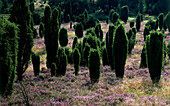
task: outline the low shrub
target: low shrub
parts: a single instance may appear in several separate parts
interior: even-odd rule
[[[67,29],[63,27],[63,28],[60,29],[59,36],[59,40],[60,44],[62,47],[67,46],[68,42],[68,36]]]
[[[164,37],[163,33],[159,33],[158,31],[151,31],[150,35],[147,36],[146,45],[146,58],[147,64],[149,71],[151,79],[153,83],[158,83],[161,77],[161,72],[163,71],[164,63],[164,39],[163,39]]]
[[[38,76],[40,72],[40,56],[34,53],[32,53],[32,60],[34,72],[35,77],[36,76]]]
[[[99,51],[96,49],[91,49],[90,52],[90,54],[88,58],[89,62],[88,61],[89,69],[89,73],[92,84],[93,83],[99,82],[101,71],[100,55]]]
[[[74,62],[75,74],[77,77],[79,70],[81,59],[81,55],[78,49],[76,48],[75,47],[73,54],[73,58],[74,60],[73,59]]]

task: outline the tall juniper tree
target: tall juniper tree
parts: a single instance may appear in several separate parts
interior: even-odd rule
[[[60,28],[59,23],[59,12],[57,8],[54,8],[53,12],[52,13],[52,42],[51,40],[52,44],[51,47],[52,45],[52,63],[56,61],[55,60],[53,57],[55,57],[57,55],[58,47],[59,43],[58,45],[59,35],[59,26]]]
[[[44,15],[44,22],[45,26],[44,24],[45,30],[45,34],[44,39],[45,37],[45,42],[47,54],[47,63],[46,63],[48,68],[50,68],[51,63],[52,65],[52,60],[50,59],[52,59],[51,55],[52,57],[51,52],[51,44],[52,44],[51,40],[52,40],[50,36],[51,36],[51,21],[50,23],[51,19],[51,7],[50,6],[46,6],[45,8]]]
[[[115,37],[113,51],[114,49],[113,53],[114,51],[115,61],[114,59],[115,63],[115,67],[116,77],[119,78],[123,79],[124,74],[124,70],[127,57],[128,49],[128,38],[125,32],[125,28],[121,23],[117,28],[115,33]]]
[[[0,95],[4,96],[6,95],[10,95],[12,93],[15,77],[16,73],[17,59],[18,39],[17,38],[18,28],[14,23],[10,23],[9,21],[2,19],[0,19],[0,51]]]
[[[19,28],[20,32],[18,33],[19,41],[18,40],[19,44],[18,55],[17,62],[18,60],[17,68],[17,72],[18,80],[21,81],[22,81],[22,75],[26,70],[27,69],[30,58],[31,52],[32,54],[33,40],[33,35],[31,27],[31,13],[30,11],[26,0],[15,0],[11,11],[11,15],[9,19],[10,21],[15,23],[19,25]]]
[[[44,20],[45,26],[44,24],[45,30],[45,34],[44,39],[45,37],[45,42],[47,54],[47,67],[50,68],[50,65],[55,62],[55,58],[53,58],[57,55],[58,47],[59,43],[58,45],[59,33],[59,12],[56,8],[52,11],[51,12],[51,8],[50,6],[46,6],[44,13]]]

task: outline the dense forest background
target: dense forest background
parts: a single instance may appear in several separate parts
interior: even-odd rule
[[[42,5],[39,7],[43,7],[43,4],[48,3],[52,7],[60,7],[62,11],[63,12],[67,12],[71,15],[69,16],[77,16],[83,13],[85,9],[87,10],[89,14],[93,15],[97,18],[101,20],[105,19],[111,9],[113,9],[117,12],[120,13],[120,10],[122,6],[126,5],[129,7],[130,13],[129,15],[132,16],[136,16],[139,11],[143,14],[147,14],[157,16],[160,14],[158,13],[164,13],[166,14],[169,10],[170,12],[170,5],[169,7],[170,1],[168,0],[42,0]],[[0,13],[3,14],[8,14],[10,13],[10,9],[14,0],[0,0]],[[44,10],[40,10],[36,9],[38,11],[34,11],[40,13],[42,12],[43,13]],[[34,0],[34,2],[35,2],[39,0]],[[26,1],[30,2],[30,0],[28,0]]]

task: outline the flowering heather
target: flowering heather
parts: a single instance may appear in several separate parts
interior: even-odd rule
[[[32,65],[30,62],[28,70],[24,73],[23,78],[23,83],[25,91],[25,95],[27,96],[29,104],[35,106],[43,105],[44,106],[80,106],[78,105],[85,106],[107,106],[114,105],[133,106],[137,105],[142,106],[166,106],[170,105],[170,63],[170,59],[166,58],[166,63],[163,71],[161,77],[160,83],[157,85],[153,85],[147,68],[141,69],[139,68],[141,59],[140,56],[144,43],[143,32],[146,21],[142,21],[140,32],[137,32],[136,40],[137,42],[133,50],[132,49],[132,54],[128,56],[125,67],[124,79],[122,80],[116,79],[115,70],[111,70],[109,66],[101,66],[101,75],[99,83],[91,84],[89,76],[89,71],[88,67],[80,67],[79,76],[75,76],[74,65],[68,64],[67,68],[67,72],[65,76],[59,77],[51,77],[50,71],[46,67],[46,54],[45,50],[44,39],[34,39],[34,46],[32,50],[40,55],[41,65],[40,76],[34,77]],[[17,105],[26,105],[26,100],[21,89],[23,88],[17,81],[14,85],[15,89],[11,97],[4,98],[0,97],[0,106]],[[75,36],[73,27],[72,29],[69,28],[70,24],[63,24],[60,26],[68,28],[69,42],[68,47],[72,47],[73,38]],[[104,39],[109,26],[105,22],[101,22],[102,29],[104,33]],[[164,34],[168,35],[165,39],[166,43],[170,40],[167,30]],[[129,21],[126,25],[126,30],[130,30]]]

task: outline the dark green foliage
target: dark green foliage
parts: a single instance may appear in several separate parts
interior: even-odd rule
[[[66,0],[64,3],[64,11],[65,9],[64,14],[64,22],[67,23],[71,20],[69,19],[71,19],[73,18],[69,16],[72,16],[72,7],[71,0]]]
[[[145,25],[144,31],[143,36],[144,34],[144,41],[146,41],[146,37],[149,35],[151,30],[150,25],[149,26]]]
[[[59,26],[61,26],[61,24],[63,21],[63,14],[61,12],[61,8],[58,6],[57,8],[59,12],[58,19],[59,17]]]
[[[65,47],[65,54],[67,55],[68,63],[73,64],[72,53],[71,48],[69,47]]]
[[[81,55],[78,49],[76,47],[74,50],[73,56],[74,62],[75,74],[77,77],[79,70],[81,58]]]
[[[41,17],[39,12],[35,11],[31,14],[33,15],[33,20],[35,25],[39,25],[41,20]]]
[[[141,14],[141,23],[143,20],[143,16],[141,12],[140,16]]]
[[[29,0],[31,4],[31,2],[34,2],[34,0]],[[27,0],[28,1],[28,0]]]
[[[132,30],[135,35],[136,35],[136,28],[134,27],[132,27]]]
[[[83,21],[84,28],[85,30],[89,28],[95,27],[99,22],[95,17],[89,16],[89,20],[88,20],[84,22]]]
[[[83,37],[83,50],[85,47],[86,42],[87,44],[87,37]]]
[[[46,63],[48,68],[50,68],[50,66],[53,62],[52,61],[52,54],[51,50],[52,52],[51,47],[52,43],[50,42],[52,41],[51,34],[51,29],[52,31],[51,24],[51,7],[50,6],[46,6],[45,8],[44,15],[44,22],[45,26],[44,24],[45,28],[45,34],[44,38],[46,47],[47,55],[47,61],[46,59],[47,62]]]
[[[115,13],[114,9],[111,9],[109,14],[109,18],[111,22],[113,22],[113,18],[112,14]]]
[[[110,65],[112,70],[115,69],[114,57],[113,50],[113,49],[114,35],[116,27],[114,25],[110,25],[109,28],[108,34],[106,38],[107,40],[106,41],[106,45],[107,51],[109,62]]]
[[[90,10],[92,11],[93,9],[90,9],[89,6],[90,6],[88,1],[86,0],[50,0],[49,3],[50,5],[54,7],[56,6],[60,6],[64,12],[64,16],[68,14],[70,15],[70,18],[73,22],[73,16],[77,16],[83,13],[83,11],[85,15],[86,8],[89,12]]]
[[[136,18],[136,27],[137,31],[139,31],[141,26],[141,19],[140,14],[139,12]]]
[[[102,42],[103,38],[103,32],[101,28],[101,24],[97,24],[95,27],[95,33],[98,39],[99,38]]]
[[[33,30],[33,38],[37,38],[38,32],[37,34],[37,29],[35,27]]]
[[[95,33],[98,39],[99,37],[100,39],[100,36],[101,24],[98,24],[96,25],[94,31],[95,29]]]
[[[86,30],[86,35],[92,34],[90,35],[95,36],[96,36],[94,28],[91,28]]]
[[[63,27],[63,28],[60,29],[59,39],[60,43],[60,44],[62,47],[67,46],[68,42],[68,38],[67,29]]]
[[[32,61],[34,72],[34,76],[39,76],[40,70],[40,56],[34,53],[32,53]]]
[[[108,13],[110,10],[113,10],[114,13],[114,10],[113,9],[117,9],[117,7],[119,3],[119,0],[96,0],[96,2],[95,3],[97,4],[98,8],[100,8],[100,9],[104,14],[108,14]],[[93,1],[93,0],[90,0],[90,1]],[[95,1],[95,0],[94,1]]]
[[[42,39],[44,36],[44,32],[45,34],[44,29],[44,25],[41,21],[39,29],[39,35]]]
[[[86,8],[84,12],[85,20],[89,20],[88,10],[87,12]]]
[[[119,14],[116,12],[115,11],[112,15],[112,23],[115,24],[119,18]]]
[[[72,21],[70,21],[70,29],[72,29]]]
[[[169,40],[167,47],[167,53],[170,60],[170,42]]]
[[[98,49],[98,44],[97,39],[99,39],[95,36],[93,36],[90,34],[85,36],[87,36],[87,42],[90,46],[90,48],[97,49]]]
[[[58,45],[59,32],[58,34],[59,30],[59,20],[58,15],[59,17],[59,12],[55,7],[52,13],[51,10],[52,9],[48,6],[47,5],[44,12],[44,16],[45,30],[45,42],[47,54],[47,67],[50,68],[50,65],[55,62],[55,58],[53,58],[57,55],[58,47],[59,43]]]
[[[126,23],[128,19],[129,14],[129,10],[128,6],[125,6],[121,7],[121,14],[120,18],[123,22],[124,20],[124,23]]]
[[[107,16],[106,20],[106,24],[110,23],[109,22],[109,18]]]
[[[51,68],[51,77],[55,76],[56,74],[56,64],[54,63],[52,63]]]
[[[127,57],[128,49],[128,38],[125,32],[125,27],[121,24],[117,27],[115,35],[114,45],[113,49],[115,58],[115,67],[116,77],[118,78],[122,78],[123,80],[124,73],[124,69]]]
[[[134,27],[135,22],[130,22],[130,26],[131,28]]]
[[[101,42],[99,38],[98,37],[97,42],[98,47],[101,51]]]
[[[85,15],[84,14],[80,14],[80,15],[75,17],[76,22],[80,22],[84,24],[85,20]],[[86,21],[87,21],[87,20],[86,19]]]
[[[78,42],[75,48],[76,49],[77,48],[78,49],[80,53],[81,59],[80,65],[83,66],[84,65],[83,58],[83,44],[80,40],[79,44]]]
[[[29,7],[31,12],[32,13],[33,13],[35,9],[34,2],[31,2]]]
[[[153,20],[150,21],[151,29],[151,30],[155,30],[158,29],[158,20],[155,21]]]
[[[86,42],[83,52],[83,57],[85,65],[88,67],[88,58],[90,50],[90,45],[87,43]]]
[[[164,26],[163,27],[166,32],[167,28],[166,17],[164,17]]]
[[[18,35],[19,39],[19,44],[18,55],[17,62],[18,60],[17,69],[18,80],[22,81],[22,75],[26,70],[27,69],[30,58],[32,52],[33,42],[33,35],[32,31],[33,32],[31,28],[31,13],[30,11],[27,3],[26,0],[15,0],[13,6],[11,10],[11,14],[9,19],[10,21],[15,23],[19,25],[19,29],[20,31]],[[18,8],[19,7],[21,8]]]
[[[127,34],[128,39],[130,39],[134,33],[133,32],[131,28],[126,34]]]
[[[164,44],[164,64],[166,60],[165,60],[167,52],[167,47],[165,41]],[[164,34],[164,33],[163,32],[163,34]]]
[[[164,25],[164,14],[162,13],[160,13],[158,17],[159,19],[159,27],[161,31]]]
[[[31,29],[34,30],[35,29],[34,26],[34,21],[32,16],[31,19]]]
[[[103,66],[108,65],[109,65],[109,60],[108,62],[109,58],[108,60],[107,50],[106,47],[103,47],[102,50],[102,58]]]
[[[78,23],[76,24],[75,33],[78,38],[82,38],[83,36],[83,32],[84,28],[82,23]]]
[[[88,58],[89,63],[88,61],[89,69],[89,73],[92,84],[93,83],[99,82],[101,71],[100,55],[99,51],[96,49],[91,49],[90,52],[90,54]]]
[[[158,29],[158,25],[157,21],[151,20],[149,20],[145,25],[145,26],[149,26],[150,24],[150,29],[153,30],[154,30]]]
[[[159,25],[159,19],[157,17],[156,23],[156,27],[155,25],[156,29],[154,30],[158,29]]]
[[[118,0],[120,5],[120,6],[119,5],[118,8],[122,8],[120,7],[121,6],[122,6],[127,5],[129,8],[129,12],[130,10],[129,15],[130,16],[135,16],[136,15],[139,10],[140,12],[140,3],[141,5],[140,0]]]
[[[136,34],[135,34],[131,31],[130,32],[132,33],[128,33],[133,35],[129,38],[128,53],[128,54],[132,54],[131,53],[136,43]]]
[[[145,8],[145,13],[152,15],[159,15],[159,13],[167,13],[169,10],[169,0],[145,0],[145,6],[146,10]]]
[[[55,7],[52,12],[51,25],[52,29],[50,33],[51,33],[51,37],[50,35],[51,39],[52,40],[48,42],[51,42],[51,50],[50,53],[51,51],[51,55],[52,63],[50,65],[55,62],[55,58],[54,58],[57,54],[59,43],[58,45],[59,33],[59,27],[60,29],[59,22],[59,12]]]
[[[72,49],[73,50],[76,46],[78,43],[78,37],[76,35],[73,40]]]
[[[146,55],[147,53],[146,57],[147,65],[149,70],[150,76],[152,80],[153,83],[158,83],[160,79],[161,75],[162,70],[163,72],[164,62],[164,38],[163,40],[164,36],[163,33],[159,33],[158,31],[151,31],[150,35],[147,37],[146,48]]]
[[[57,67],[56,72],[56,76],[64,76],[66,73],[68,61],[67,59],[67,55],[65,53],[65,49],[63,48],[59,48],[58,51],[58,55],[56,57],[56,63]]]
[[[170,33],[170,20],[169,22],[170,18],[170,13],[169,11],[165,17],[165,22],[164,22],[166,25]]]
[[[102,41],[101,43],[101,47],[104,47],[106,45],[106,41]]]
[[[18,45],[18,39],[17,35],[18,33],[18,29],[17,25],[6,20],[0,18],[0,50],[0,95],[2,96],[11,95],[13,90],[13,87],[15,79],[17,63]]]
[[[140,68],[147,68],[146,59],[146,46],[145,43],[142,50],[141,57]]]
[[[1,14],[1,10],[3,6],[3,4],[2,0],[0,0],[0,12]]]
[[[9,0],[4,0],[0,1],[1,5],[0,3],[0,13],[7,14],[9,13]]]

